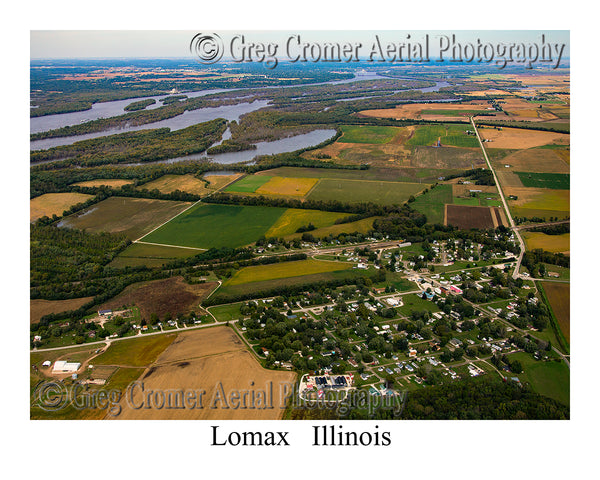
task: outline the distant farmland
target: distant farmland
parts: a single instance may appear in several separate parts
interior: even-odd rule
[[[395,182],[385,182],[352,180],[322,179],[314,188],[311,192],[308,198],[312,200],[320,200],[327,201],[336,200],[351,203],[370,202],[383,205],[402,204],[408,200],[411,195],[415,195],[419,193],[429,186],[428,184]]]
[[[398,133],[400,131],[398,127],[380,126],[342,126],[343,135],[338,141],[341,143],[354,143],[377,144],[382,144],[391,141]]]
[[[191,174],[183,175],[173,175],[169,174],[137,187],[140,189],[146,189],[150,191],[156,189],[163,193],[170,193],[176,190],[199,195],[204,195],[210,192],[206,187],[206,183]]]
[[[266,233],[271,226],[277,221],[286,210],[285,208],[204,204],[199,204],[195,206],[145,237],[142,241],[171,245],[176,245],[208,249],[214,247],[238,247],[250,244]]]

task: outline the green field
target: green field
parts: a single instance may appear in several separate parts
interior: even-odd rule
[[[145,237],[142,241],[172,245],[177,245],[200,248],[238,247],[251,244],[267,232],[270,227],[279,219],[286,209],[270,207],[242,206],[203,204],[198,204]]]
[[[351,279],[363,277],[371,277],[376,271],[352,269],[345,270],[339,269],[335,271],[289,277],[284,279],[278,278],[235,285],[223,285],[216,291],[213,297],[221,296],[254,295],[273,290],[285,286],[297,286],[313,284],[319,282],[325,282],[335,280]]]
[[[224,192],[245,193],[253,193],[260,187],[269,181],[273,177],[264,175],[265,176],[248,175],[235,182],[224,189]]]
[[[112,261],[109,266],[116,268],[123,268],[127,266],[133,267],[143,265],[150,267],[157,267],[176,259],[185,258],[199,254],[202,250],[145,244],[137,243],[133,243],[117,256]]]
[[[162,352],[172,343],[176,336],[171,334],[158,335],[113,342],[106,352],[97,357],[93,361],[95,365],[121,365],[139,367],[148,365],[155,361]]]
[[[480,146],[475,135],[466,135],[464,130],[472,130],[472,127],[463,125],[427,125],[417,127],[414,134],[406,143],[407,145],[418,146],[435,146],[439,137],[443,146],[470,147],[476,148]]]
[[[399,127],[381,126],[342,126],[341,128],[343,133],[342,137],[337,141],[344,143],[382,144],[390,142],[395,137],[399,131]]]
[[[444,205],[447,204],[453,203],[452,186],[453,185],[443,184],[437,186],[426,193],[417,197],[416,198],[415,202],[410,204],[412,208],[426,215],[428,223],[437,223],[442,224],[444,220]]]
[[[514,353],[507,356],[512,361],[519,360],[523,368],[523,373],[517,375],[522,382],[528,382],[534,391],[554,399],[568,406],[570,403],[570,370],[563,361],[559,362],[551,361],[547,362],[537,361],[529,354],[523,353]]]
[[[343,233],[351,234],[352,233],[368,233],[373,227],[374,220],[381,217],[369,217],[364,219],[353,222],[337,224],[325,227],[318,228],[310,232],[314,237],[322,238],[330,235],[335,237]],[[301,238],[302,234],[300,232],[287,237],[290,239]]]
[[[240,310],[240,307],[245,304],[240,302],[240,303],[229,304],[211,307],[208,309],[210,312],[219,322],[236,320],[242,317]]]
[[[515,172],[525,187],[542,188],[566,190],[570,190],[570,174],[552,173]]]
[[[436,304],[428,300],[425,300],[416,294],[411,294],[402,296],[403,305],[396,308],[401,314],[406,316],[410,316],[412,311],[420,311],[427,310],[431,312],[436,312],[440,311]]]
[[[278,279],[343,270],[352,268],[353,264],[345,264],[340,262],[322,261],[309,259],[297,261],[276,263],[275,264],[250,266],[243,268],[237,272],[223,284],[226,286],[231,285],[238,285],[247,283]]]
[[[454,197],[453,199],[453,203],[457,205],[479,206],[480,204],[479,199],[475,197],[462,198],[460,197]]]
[[[341,202],[353,203],[370,202],[383,205],[401,204],[407,201],[411,195],[416,195],[429,186],[428,184],[391,182],[363,181],[357,180],[322,179],[313,189],[308,197],[311,200],[333,201],[337,200]]]
[[[333,212],[328,212],[315,210],[293,209],[287,209],[265,234],[266,238],[277,237],[283,237],[294,234],[301,226],[306,226],[310,223],[317,228],[332,226],[336,220],[349,216],[348,214]]]

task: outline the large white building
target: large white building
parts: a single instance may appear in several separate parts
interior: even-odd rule
[[[53,369],[53,372],[62,373],[60,372],[69,373],[74,373],[80,368],[81,364],[76,362],[70,362],[59,360],[61,361],[55,361]]]

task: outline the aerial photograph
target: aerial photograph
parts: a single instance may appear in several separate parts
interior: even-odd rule
[[[121,39],[151,37],[150,31],[30,31],[29,180],[29,359],[31,420],[349,420],[570,420],[570,31],[339,31],[172,32],[181,46],[180,55],[120,53]],[[391,440],[382,427],[355,436],[315,426],[313,445],[384,445]],[[113,55],[63,55],[60,45],[99,44],[110,40]],[[214,445],[248,440],[214,431]]]

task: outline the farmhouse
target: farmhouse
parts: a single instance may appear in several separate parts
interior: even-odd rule
[[[81,364],[77,362],[70,362],[59,360],[54,362],[53,372],[60,373],[74,373],[80,368]]]

